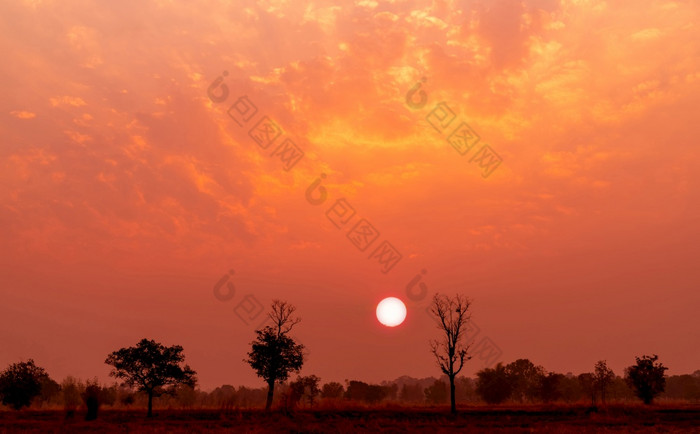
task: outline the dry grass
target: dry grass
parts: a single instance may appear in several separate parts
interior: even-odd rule
[[[83,413],[78,411],[73,418],[67,418],[64,411],[46,410],[6,411],[0,412],[0,433],[66,433],[70,432],[129,433],[180,433],[225,432],[257,433],[274,432],[319,432],[413,432],[422,431],[434,433],[449,432],[552,432],[700,432],[700,406],[663,404],[650,407],[639,405],[611,405],[593,412],[586,406],[570,405],[471,406],[459,408],[457,416],[450,416],[446,407],[404,407],[389,404],[370,408],[359,406],[338,406],[334,408],[299,410],[288,414],[278,411],[267,414],[260,410],[157,410],[153,418],[147,419],[142,410],[102,410],[97,421],[88,422],[82,421]]]

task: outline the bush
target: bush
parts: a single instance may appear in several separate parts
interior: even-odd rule
[[[88,382],[85,390],[82,395],[83,400],[87,408],[87,412],[84,420],[93,420],[97,419],[98,410],[101,403],[101,389],[96,380],[92,383]]]
[[[24,407],[29,406],[34,398],[40,395],[42,388],[42,382],[46,382],[48,376],[44,369],[36,366],[33,360],[30,359],[26,362],[22,362],[13,364],[0,374],[0,394],[2,397],[2,403],[18,410]]]

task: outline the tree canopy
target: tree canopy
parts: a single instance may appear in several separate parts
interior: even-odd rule
[[[21,362],[12,364],[0,374],[0,395],[2,398],[2,403],[11,407],[17,410],[30,405],[33,398],[41,394],[42,384],[49,382],[49,377],[43,368],[36,366],[32,358],[26,362]]]
[[[626,379],[628,383],[635,391],[637,396],[646,404],[651,404],[655,396],[664,391],[666,379],[664,373],[668,368],[664,367],[660,362],[657,363],[658,355],[649,356],[645,355],[641,357],[635,357],[636,364],[627,368],[626,373]]]
[[[175,387],[181,384],[193,386],[196,384],[196,373],[188,365],[180,366],[184,361],[183,348],[178,345],[167,347],[153,340],[143,339],[134,347],[123,348],[108,355],[105,363],[114,367],[110,375],[118,379],[123,379],[126,385],[130,387],[135,387],[148,394],[148,417],[152,416],[152,402],[153,396],[157,396],[165,392],[165,386]]]

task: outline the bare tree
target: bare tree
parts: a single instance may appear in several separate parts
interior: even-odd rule
[[[430,308],[430,312],[438,322],[438,328],[445,333],[444,339],[431,341],[431,350],[436,358],[438,365],[444,374],[448,376],[450,384],[450,391],[451,413],[456,413],[455,389],[455,377],[462,370],[465,361],[472,357],[467,355],[471,343],[463,343],[463,337],[464,329],[471,316],[469,309],[472,302],[466,296],[459,294],[452,298],[446,295],[435,294]]]
[[[265,380],[268,386],[268,391],[266,405],[266,410],[270,409],[274,393],[275,382],[281,382],[287,380],[291,371],[299,372],[303,364],[303,352],[304,346],[295,342],[288,334],[301,319],[293,315],[297,308],[283,301],[274,300],[271,307],[271,311],[268,315],[272,321],[272,326],[266,326],[260,330],[256,330],[257,339],[251,343],[251,350],[248,354],[248,359],[244,360],[255,370],[257,375]]]

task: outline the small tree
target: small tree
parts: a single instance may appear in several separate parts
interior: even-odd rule
[[[292,371],[298,372],[303,364],[303,352],[304,346],[295,342],[288,334],[301,320],[293,315],[297,308],[285,302],[275,299],[272,304],[272,310],[268,315],[273,322],[273,326],[267,326],[260,330],[256,330],[257,339],[250,344],[252,348],[248,355],[248,359],[244,360],[255,370],[257,375],[265,380],[268,386],[268,391],[265,409],[269,412],[272,402],[275,383],[285,381]]]
[[[608,367],[605,360],[601,360],[596,363],[595,367],[594,380],[595,387],[600,393],[601,398],[601,402],[604,406],[606,398],[606,391],[608,387],[613,381],[615,379],[615,375],[613,371]]]
[[[314,403],[320,392],[319,386],[320,378],[314,375],[303,377],[298,377],[295,381],[290,384],[289,389],[290,401],[291,399],[293,405],[297,404],[299,401],[306,400],[309,406],[313,406]]]
[[[665,377],[664,373],[668,368],[664,367],[661,363],[657,363],[658,355],[648,356],[645,355],[641,357],[635,357],[636,364],[626,369],[626,380],[630,386],[635,390],[637,396],[647,405],[651,404],[655,396],[663,392],[665,388]]]
[[[512,393],[512,385],[508,373],[502,363],[498,363],[494,368],[485,368],[477,373],[476,392],[484,401],[490,404],[499,404],[506,400]]]
[[[81,402],[81,396],[84,390],[84,384],[72,376],[68,376],[61,382],[61,392],[64,408],[66,412],[66,417],[73,417],[74,414]]]
[[[435,294],[430,308],[430,312],[438,322],[438,328],[445,334],[444,339],[431,341],[431,350],[442,372],[448,377],[450,385],[450,410],[452,414],[456,414],[455,383],[455,377],[462,370],[465,361],[472,357],[466,355],[472,343],[463,343],[464,328],[471,315],[469,311],[471,301],[463,295],[458,294],[453,298],[443,295]]]
[[[85,403],[87,410],[87,412],[84,419],[88,421],[97,419],[98,411],[101,404],[101,389],[96,378],[93,382],[88,381],[86,384],[85,390],[82,395],[83,400]]]
[[[36,366],[34,360],[30,359],[26,362],[21,362],[10,365],[7,369],[0,373],[0,396],[2,396],[2,403],[8,405],[17,410],[30,405],[33,398],[41,394],[42,382],[46,382],[48,375],[43,368]]]
[[[164,386],[170,386],[174,389],[177,385],[184,384],[194,386],[196,382],[196,373],[188,365],[180,366],[184,361],[183,348],[178,345],[167,347],[152,340],[143,339],[134,347],[123,348],[108,355],[105,363],[114,367],[109,375],[119,379],[124,379],[127,386],[135,387],[148,394],[148,406],[147,417],[152,417],[152,398],[166,392]]]

